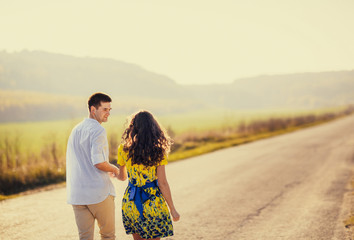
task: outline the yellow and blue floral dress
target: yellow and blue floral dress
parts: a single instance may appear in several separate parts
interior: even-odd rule
[[[173,227],[169,211],[164,198],[157,184],[156,166],[148,167],[137,164],[132,165],[131,160],[127,158],[128,153],[123,150],[123,145],[120,145],[118,149],[118,164],[122,166],[126,165],[128,175],[129,183],[124,195],[122,202],[122,211],[123,223],[125,228],[126,234],[138,233],[141,237],[146,239],[155,238],[161,238],[173,235]],[[166,165],[167,161],[165,157],[158,165]]]

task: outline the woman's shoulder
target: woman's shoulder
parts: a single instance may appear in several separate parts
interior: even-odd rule
[[[118,147],[118,151],[123,151],[124,145],[122,144],[121,143]]]
[[[128,156],[127,152],[124,151],[124,145],[122,144],[120,144],[118,148],[117,154],[118,156],[118,164],[122,166],[123,165],[125,165],[125,163],[127,160],[127,154]]]
[[[167,157],[168,156],[164,155],[164,158],[159,162],[157,166],[167,165],[168,163]]]
[[[121,154],[124,155],[122,154],[126,155],[129,153],[125,151],[124,148],[124,144],[120,144],[118,148],[118,154]]]

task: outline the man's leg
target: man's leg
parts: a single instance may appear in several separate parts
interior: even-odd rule
[[[105,239],[114,240],[115,238],[115,208],[114,197],[110,195],[102,202],[97,204],[88,205],[88,207],[93,214],[94,216],[97,220],[98,225],[100,229],[101,239]]]
[[[80,240],[93,240],[94,238],[94,223],[95,219],[94,217],[86,205],[73,205],[73,208],[75,216],[77,227],[78,227],[79,235]]]

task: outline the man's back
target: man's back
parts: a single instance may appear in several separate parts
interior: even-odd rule
[[[107,139],[105,130],[95,119],[87,118],[76,126],[72,131],[72,132],[68,141],[66,160],[67,158],[67,203],[75,205],[82,205],[95,204],[101,202],[109,195],[115,196],[115,191],[108,174],[96,168],[95,164],[101,163],[107,161],[109,155]]]
[[[107,121],[110,115],[112,99],[106,94],[102,93],[94,93],[88,100],[89,117],[80,123],[73,129],[68,141],[66,159],[67,198],[67,202],[72,205],[79,234],[80,239],[94,239],[94,223],[96,220],[100,229],[101,238],[115,240],[115,203],[114,205],[115,191],[109,176],[108,172],[117,177],[120,172],[117,167],[109,163],[109,156],[108,143],[105,129],[100,124]]]

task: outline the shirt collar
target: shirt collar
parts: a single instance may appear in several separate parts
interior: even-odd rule
[[[98,121],[94,119],[88,117],[84,119],[85,121],[94,122],[100,125]]]

